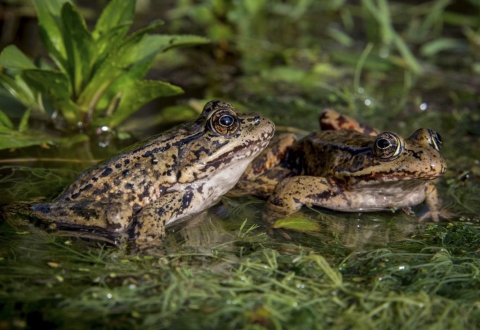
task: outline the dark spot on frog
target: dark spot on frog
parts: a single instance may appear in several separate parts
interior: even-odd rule
[[[128,170],[124,170],[122,173],[123,176],[125,177],[129,175],[130,173],[130,171]]]
[[[136,163],[135,163],[134,167],[135,165],[135,169],[136,168],[140,167],[142,165],[138,162]]]
[[[105,177],[111,174],[113,170],[112,168],[107,168],[102,172],[101,177]]]
[[[98,195],[105,193],[107,191],[104,189],[98,189],[98,188],[94,190],[92,194],[95,196]]]
[[[97,182],[98,181],[98,177],[94,177],[93,176],[92,181]]]
[[[255,125],[258,125],[260,122],[260,116],[254,116],[256,117],[249,118],[248,117],[247,122],[255,122]]]
[[[109,224],[106,229],[108,230],[106,231],[112,231],[114,232],[119,230],[122,229],[122,225],[118,224]]]
[[[44,214],[49,214],[51,212],[51,208],[47,205],[42,204],[39,204],[32,206],[32,210],[40,212]]]
[[[124,165],[128,165],[130,162],[130,160],[129,159],[125,159],[124,161]]]
[[[159,161],[158,160],[156,157],[153,157],[151,161],[152,161],[152,164],[158,164]]]
[[[149,185],[146,185],[143,192],[142,191],[141,197],[142,197],[146,198],[150,196],[149,187]]]
[[[69,208],[70,211],[79,216],[87,221],[88,221],[92,218],[96,218],[98,217],[98,213],[96,209],[92,209],[91,207],[87,207],[86,203],[80,203],[74,205]]]
[[[133,190],[134,186],[134,184],[132,183],[126,183],[124,187],[127,189]]]
[[[171,145],[169,144],[167,144],[163,147],[158,147],[148,151],[143,154],[142,157],[147,157],[151,156],[156,153],[163,152],[169,149],[170,149]]]
[[[122,165],[121,163],[117,163],[115,166],[115,168],[119,169],[123,166]]]
[[[421,158],[421,154],[423,154],[423,151],[419,150],[421,151],[416,152],[412,150],[411,153],[413,157],[419,159],[419,160],[423,159]]]
[[[206,155],[211,156],[211,149],[209,148],[207,149],[206,147],[202,147],[194,151],[193,152],[197,160],[201,158],[203,153]]]
[[[192,191],[186,191],[182,198],[182,209],[188,208],[192,200],[194,195]]]
[[[189,142],[195,141],[202,137],[205,133],[206,132],[202,131],[198,133],[191,136],[186,137],[186,138],[173,143],[173,145],[180,148],[181,147],[185,145],[191,143]]]
[[[136,203],[134,203],[132,207],[134,213],[135,213],[142,209],[142,206],[140,204]]]
[[[91,184],[88,184],[80,189],[79,190],[78,192],[74,193],[70,196],[71,199],[75,199],[79,197],[81,194],[81,193],[90,189],[93,187],[93,184],[89,183]]]
[[[115,178],[113,182],[114,186],[119,186],[122,182],[119,178]]]

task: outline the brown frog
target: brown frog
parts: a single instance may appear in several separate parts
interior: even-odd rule
[[[268,221],[284,217],[300,209],[302,205],[317,206],[340,211],[353,212],[375,211],[402,208],[408,211],[410,207],[421,203],[425,200],[429,210],[420,220],[431,218],[438,222],[441,207],[434,180],[446,172],[446,163],[439,153],[442,142],[440,135],[431,129],[418,129],[407,140],[392,132],[380,133],[375,129],[327,109],[320,116],[320,123],[324,131],[316,131],[299,140],[292,134],[283,134],[275,138],[268,147],[251,163],[231,194],[236,196],[248,193],[268,199],[262,216]]]
[[[233,187],[248,165],[268,144],[274,133],[274,124],[268,119],[255,114],[237,114],[229,103],[220,101],[211,101],[206,104],[200,117],[195,121],[180,125],[140,143],[136,144],[83,173],[52,202],[32,206],[30,215],[62,227],[99,229],[112,233],[124,232],[132,228],[136,246],[141,249],[160,245],[165,233],[165,226],[177,220],[204,210],[219,200],[221,196]]]

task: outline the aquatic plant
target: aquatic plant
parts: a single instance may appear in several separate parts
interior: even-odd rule
[[[85,20],[73,4],[65,0],[51,1],[35,0],[34,4],[37,12],[41,39],[48,52],[49,60],[32,61],[14,45],[7,46],[0,55],[0,83],[4,88],[2,94],[12,97],[23,105],[23,113],[17,126],[7,116],[7,110],[0,105],[0,149],[36,145],[53,142],[60,143],[84,141],[89,137],[83,133],[90,133],[99,127],[115,128],[142,106],[156,98],[174,95],[184,92],[180,87],[162,81],[142,79],[150,68],[156,55],[175,47],[197,44],[208,42],[206,38],[188,35],[174,35],[148,34],[164,23],[157,21],[129,35],[127,33],[133,23],[135,0],[114,0],[109,2],[97,21],[93,31],[88,30]],[[67,139],[58,138],[58,132],[50,133],[43,129],[39,130],[29,129],[28,120],[32,115],[48,123],[53,123],[57,131],[77,133]]]

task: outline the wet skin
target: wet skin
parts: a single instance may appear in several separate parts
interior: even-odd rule
[[[135,145],[83,173],[51,203],[38,204],[31,208],[31,215],[49,223],[53,223],[63,227],[99,229],[111,233],[121,233],[131,229],[138,249],[145,249],[160,245],[164,237],[166,225],[185,217],[202,211],[214,204],[229,190],[233,187],[248,165],[268,144],[274,133],[274,124],[268,119],[255,114],[237,114],[229,103],[220,101],[211,101],[206,104],[201,115],[196,121],[183,124]]]
[[[313,132],[297,142],[296,136],[292,134],[283,134],[273,139],[269,146],[251,163],[231,194],[236,196],[240,195],[251,194],[268,199],[263,214],[264,219],[270,222],[276,219],[285,217],[305,206],[318,206],[339,211],[356,212],[403,209],[409,211],[410,206],[417,205],[425,201],[429,210],[420,219],[439,220],[441,206],[435,184],[437,178],[446,172],[446,163],[439,153],[442,142],[439,134],[429,129],[418,129],[407,140],[392,132],[379,133],[376,129],[360,123],[349,117],[341,115],[331,110],[327,110],[320,115],[320,125],[326,130]]]

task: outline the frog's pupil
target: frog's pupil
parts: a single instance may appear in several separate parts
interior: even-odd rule
[[[224,126],[231,126],[233,124],[234,120],[234,118],[233,117],[229,115],[224,115],[226,116],[222,116],[219,120],[219,123]]]
[[[390,142],[386,139],[380,139],[379,141],[378,139],[377,146],[382,149],[386,148],[390,146]]]

